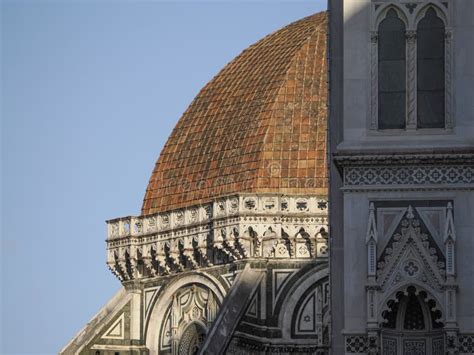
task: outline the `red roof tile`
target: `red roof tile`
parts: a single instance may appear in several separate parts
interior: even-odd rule
[[[142,208],[142,215],[206,202],[219,196],[242,192],[302,193],[327,194],[327,159],[326,155],[327,111],[327,13],[319,13],[293,23],[267,36],[244,51],[221,70],[199,93],[178,122],[161,153],[148,184]]]

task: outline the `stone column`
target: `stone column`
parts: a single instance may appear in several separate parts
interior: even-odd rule
[[[378,32],[374,30],[371,34],[371,89],[371,98],[370,123],[370,130],[377,130],[378,126]]]
[[[406,109],[407,119],[406,126],[407,130],[413,129],[412,130],[416,129],[417,125],[417,57],[416,53],[417,49],[416,42],[416,31],[410,30],[406,32],[406,48],[407,60],[406,87]]]
[[[172,355],[177,355],[179,352],[179,337],[178,330],[179,314],[179,310],[178,297],[176,293],[173,298],[173,300],[171,312],[171,339]]]
[[[452,96],[452,41],[452,30],[447,28],[445,34],[445,129],[452,129],[454,124],[453,125],[452,105],[453,107]]]

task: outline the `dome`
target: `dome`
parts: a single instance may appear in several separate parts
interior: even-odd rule
[[[248,192],[258,193],[307,194],[327,195],[328,180],[326,148],[327,142],[327,14],[323,12],[299,20],[267,36],[245,50],[222,69],[199,93],[181,117],[160,154],[149,181],[142,208],[142,214],[149,214],[208,202],[219,196]]]

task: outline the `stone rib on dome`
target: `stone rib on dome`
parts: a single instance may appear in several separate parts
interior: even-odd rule
[[[142,215],[174,209],[207,202],[219,196],[243,192],[295,194],[327,194],[327,160],[326,153],[327,131],[327,15],[324,11],[293,23],[267,36],[244,51],[221,70],[199,93],[178,122],[161,153],[152,173],[146,192],[142,208]]]

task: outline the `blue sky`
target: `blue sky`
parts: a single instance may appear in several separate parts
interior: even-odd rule
[[[325,9],[326,0],[290,1],[168,1],[41,1],[3,0],[1,7],[1,146],[2,151],[1,292],[0,354],[56,354],[90,319],[121,286],[105,265],[105,220],[125,215],[138,214],[149,176],[161,149],[176,122],[202,86],[243,49],[269,33],[295,20]]]

